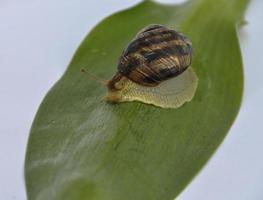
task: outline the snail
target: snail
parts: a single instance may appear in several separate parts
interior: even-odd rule
[[[181,106],[186,102],[191,101],[194,96],[198,83],[198,79],[194,71],[191,66],[192,58],[192,45],[190,40],[183,34],[162,25],[154,24],[147,26],[138,33],[135,38],[129,43],[127,47],[122,53],[120,57],[116,74],[108,81],[99,81],[107,85],[108,93],[106,97],[105,96],[106,101],[114,103],[137,101],[153,105],[164,108],[177,108]],[[99,80],[95,75],[89,74],[93,78]]]
[[[189,39],[184,35],[174,30],[161,25],[154,24],[147,26],[137,34],[134,40],[129,44],[120,57],[117,72],[107,84],[108,92],[106,99],[107,101],[116,103],[130,101],[137,101],[153,105],[164,108],[177,108],[181,106],[186,102],[190,102],[195,93],[197,87],[198,79],[191,66],[192,58],[192,45]]]

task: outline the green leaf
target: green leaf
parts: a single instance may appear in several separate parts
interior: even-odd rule
[[[31,130],[28,146],[25,167],[26,187],[29,200],[172,200],[180,193],[205,164],[222,141],[238,113],[242,97],[243,81],[242,63],[236,30],[236,23],[243,20],[243,14],[249,0],[193,0],[179,6],[161,5],[150,1],[146,1],[130,9],[112,15],[96,26],[82,43],[64,75],[48,93],[40,107]],[[193,100],[178,109],[164,109],[136,102],[113,105],[105,102],[103,98],[107,93],[106,87],[90,79],[84,74],[80,72],[83,67],[98,76],[108,79],[116,72],[118,58],[124,48],[139,30],[151,23],[157,23],[172,27],[184,33],[192,40],[194,50],[193,67],[199,79],[199,83],[196,94]]]

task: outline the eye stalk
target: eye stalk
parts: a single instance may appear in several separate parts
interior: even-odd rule
[[[107,85],[108,83],[108,81],[106,80],[104,80],[97,76],[91,73],[87,70],[83,68],[82,67],[81,72],[82,72],[86,74],[87,76],[93,80],[97,81],[98,82],[103,85]]]

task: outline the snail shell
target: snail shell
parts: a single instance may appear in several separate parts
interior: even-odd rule
[[[138,101],[165,108],[176,108],[182,105],[186,102],[192,99],[196,90],[198,80],[191,66],[192,57],[192,45],[189,39],[181,33],[165,27],[161,25],[149,25],[139,32],[135,38],[127,47],[123,52],[119,60],[118,71],[108,83],[108,94],[105,100],[112,102]]]

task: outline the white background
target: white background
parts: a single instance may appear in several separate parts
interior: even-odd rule
[[[121,9],[134,5],[140,0],[92,0],[88,1],[82,0],[67,1],[63,0],[47,0],[43,1],[35,0],[0,0],[0,138],[0,200],[25,200],[26,196],[24,187],[23,168],[26,144],[31,124],[38,107],[47,91],[62,74],[76,49],[89,30],[106,16]],[[263,104],[263,44],[262,40],[263,30],[263,0],[253,0],[249,7],[246,16],[248,24],[239,31],[244,62],[245,72],[245,90],[242,108],[230,132],[217,152],[201,172],[180,196],[178,200],[263,200],[263,194],[263,133],[262,128]],[[179,2],[174,0],[168,2]]]

